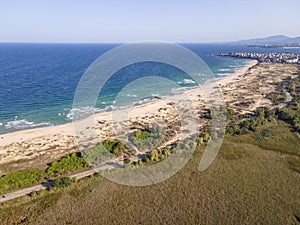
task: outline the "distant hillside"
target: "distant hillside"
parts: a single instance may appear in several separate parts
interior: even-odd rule
[[[297,37],[289,39],[290,42],[293,43],[298,43],[299,45],[300,41],[300,37]]]
[[[277,36],[273,36],[264,38],[259,38],[246,40],[242,40],[234,42],[231,42],[231,44],[251,45],[284,45],[295,44],[300,45],[300,37],[296,37],[292,38],[287,36],[281,35],[275,35]]]

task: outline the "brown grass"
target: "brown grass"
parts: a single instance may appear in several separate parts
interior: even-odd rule
[[[296,219],[300,217],[300,194],[299,190],[300,182],[299,174],[291,169],[291,156],[296,167],[299,167],[298,148],[293,148],[300,145],[299,139],[295,139],[295,134],[288,131],[286,125],[278,124],[270,127],[276,131],[276,135],[270,140],[266,139],[266,143],[258,142],[254,135],[259,135],[259,130],[254,134],[232,137],[227,137],[217,158],[209,168],[201,173],[197,169],[204,148],[199,148],[186,166],[174,176],[164,182],[155,185],[143,187],[133,187],[120,185],[109,181],[99,175],[82,180],[65,189],[55,191],[45,192],[31,198],[27,197],[0,205],[0,218],[1,224],[134,224],[284,224],[299,224]],[[278,142],[272,139],[278,137],[282,146],[289,146],[278,152]],[[264,150],[262,146],[267,147],[273,151]],[[292,139],[296,143],[289,143]],[[284,138],[279,137],[284,134]]]

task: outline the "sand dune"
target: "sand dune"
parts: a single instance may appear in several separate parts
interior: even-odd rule
[[[171,101],[183,101],[188,97],[193,103],[193,105],[198,112],[199,118],[201,118],[201,113],[208,109],[207,100],[205,96],[205,86],[188,91],[181,95],[164,99],[160,99],[128,109],[115,112],[108,112],[97,114],[86,120],[93,121],[92,126],[86,126],[89,122],[80,121],[81,125],[76,124],[74,131],[74,124],[70,123],[62,125],[26,130],[0,135],[0,166],[3,164],[10,165],[5,169],[14,168],[19,168],[29,166],[42,166],[71,152],[78,151],[78,143],[75,137],[78,133],[78,127],[82,126],[79,132],[83,132],[82,136],[88,136],[89,132],[96,132],[98,141],[116,136],[122,136],[122,127],[127,129],[135,127],[147,125],[153,122],[162,123],[173,130],[180,129],[180,121],[178,117],[178,113]],[[240,113],[245,113],[254,111],[258,106],[275,107],[274,103],[268,98],[268,94],[279,92],[277,83],[294,75],[298,70],[297,66],[282,64],[259,64],[258,66],[256,61],[252,61],[249,65],[241,69],[236,72],[208,85],[211,87],[219,86],[222,91],[224,100],[228,106]],[[207,124],[203,119],[203,124],[199,124],[200,128]],[[170,139],[175,140],[176,138],[170,134]],[[118,130],[113,128],[121,125]],[[0,169],[0,174],[5,172]]]

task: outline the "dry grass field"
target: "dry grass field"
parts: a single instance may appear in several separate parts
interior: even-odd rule
[[[299,151],[300,139],[296,133],[291,132],[287,124],[281,122],[268,125],[268,129],[276,131],[272,137],[262,140],[258,138],[264,127],[260,128],[256,132],[245,135],[227,137],[217,158],[205,172],[199,172],[197,168],[203,151],[203,147],[199,147],[187,165],[175,175],[166,181],[152,186],[140,187],[123,186],[112,182],[98,175],[79,181],[64,189],[58,190],[45,191],[32,197],[28,196],[0,205],[0,218],[1,224],[129,224],[252,224],[300,224],[300,176],[297,165],[299,169]]]

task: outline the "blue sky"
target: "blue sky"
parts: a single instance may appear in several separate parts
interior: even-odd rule
[[[146,40],[161,40],[175,42],[206,42],[229,41],[282,34],[290,36],[300,36],[300,17],[299,13],[300,5],[300,0],[253,0],[249,1],[233,0],[125,0],[0,0],[0,42],[84,42],[88,43],[103,42],[128,42]]]

